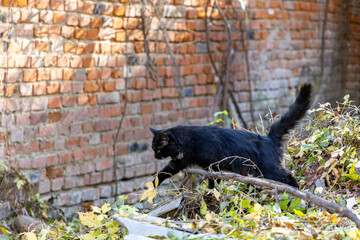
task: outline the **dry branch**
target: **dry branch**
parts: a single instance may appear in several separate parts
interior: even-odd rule
[[[330,202],[308,192],[304,192],[296,189],[286,184],[285,184],[271,180],[252,177],[239,175],[240,174],[221,172],[209,172],[204,170],[194,169],[186,169],[185,172],[189,174],[194,174],[203,176],[207,178],[232,179],[248,184],[251,184],[262,187],[267,187],[273,189],[277,189],[278,193],[285,192],[298,198],[311,202],[320,207],[322,207],[333,213],[338,213],[340,217],[346,217],[355,223],[358,229],[360,229],[360,221],[357,215],[348,208],[344,207],[332,202]]]
[[[235,6],[233,1],[231,1],[231,5],[234,13],[239,21],[240,29],[240,38],[245,58],[246,70],[246,79],[248,83],[249,93],[250,114],[253,126],[254,124],[255,126],[255,120],[253,108],[252,92],[251,79],[250,69],[249,52],[246,43],[245,32],[246,23],[245,18],[243,21]]]
[[[235,108],[235,110],[239,118],[243,124],[244,128],[248,128],[247,124],[242,115],[236,99],[235,98],[232,91],[226,86],[225,85],[223,78],[224,74],[223,72],[220,73],[216,66],[215,62],[211,53],[210,31],[210,30],[208,22],[208,9],[210,6],[210,0],[207,0],[207,2],[205,8],[205,19],[204,17],[205,25],[205,30],[206,38],[207,52],[211,63],[216,75],[218,76],[221,86],[225,86],[224,89],[229,95],[231,100],[232,101]],[[225,15],[223,13],[221,8],[217,5],[218,9],[222,14],[223,19],[225,22],[226,18],[224,19]],[[214,6],[212,6],[212,11],[214,11]],[[231,34],[229,39],[233,38],[232,37]],[[225,24],[229,24],[228,22]],[[226,99],[223,100],[226,101]],[[211,18],[211,13],[210,16]]]

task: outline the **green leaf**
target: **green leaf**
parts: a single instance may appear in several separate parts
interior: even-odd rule
[[[297,208],[300,207],[301,203],[301,199],[299,198],[295,199],[291,202],[291,203],[289,207],[289,211],[292,211]]]
[[[288,205],[290,201],[288,198],[288,194],[287,193],[283,193],[280,198],[279,203],[281,210],[286,211],[288,207]]]
[[[314,149],[314,146],[313,145],[303,144],[302,147],[304,147],[306,149],[310,149],[310,150]]]
[[[243,208],[250,208],[250,205],[251,201],[249,200],[241,200],[240,202],[240,206]]]
[[[208,212],[206,203],[203,201],[201,201],[201,205],[200,212],[203,216],[204,215]]]
[[[291,200],[281,200],[279,201],[280,207],[283,211],[286,211],[288,207],[288,205],[290,201]]]
[[[320,148],[321,147],[325,147],[329,146],[329,142],[325,140],[319,143]]]
[[[18,190],[20,190],[25,183],[25,181],[17,178],[13,181],[17,184],[16,185]]]
[[[343,174],[343,176],[349,178],[353,180],[359,180],[360,178],[360,176],[356,173],[355,168],[354,162],[349,170],[349,173],[347,174]]]

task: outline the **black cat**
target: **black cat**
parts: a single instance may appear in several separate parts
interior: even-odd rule
[[[162,159],[169,157],[172,159],[158,174],[159,184],[168,178],[178,173],[179,171],[191,166],[196,165],[206,169],[210,168],[215,171],[225,170],[244,175],[261,176],[270,179],[285,183],[297,188],[299,187],[295,179],[290,172],[285,169],[283,163],[281,145],[283,136],[289,132],[307,112],[311,105],[311,96],[312,86],[309,84],[304,84],[301,88],[295,102],[283,116],[271,126],[267,136],[263,136],[247,131],[222,128],[214,126],[178,126],[163,130],[150,129],[154,135],[152,144],[152,148],[155,154],[155,158]],[[209,188],[214,188],[214,180],[209,180]]]

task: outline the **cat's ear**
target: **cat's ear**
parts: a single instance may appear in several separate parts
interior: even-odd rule
[[[155,135],[160,131],[156,129],[150,127],[151,132]]]
[[[169,137],[166,133],[162,132],[159,132],[158,135],[160,137],[162,146],[164,146],[168,145],[169,141]]]

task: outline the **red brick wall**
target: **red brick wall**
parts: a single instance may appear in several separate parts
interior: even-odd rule
[[[146,78],[146,57],[141,26],[139,1],[135,0],[130,4],[126,0],[92,1],[58,0],[2,0],[0,7],[0,80],[0,109],[1,115],[0,138],[0,158],[10,165],[25,171],[45,198],[55,193],[60,194],[57,202],[69,214],[79,209],[79,203],[104,199],[112,202],[115,193],[113,174],[114,160],[113,143],[124,108],[126,72],[129,78],[126,113],[116,146],[117,178],[119,182],[119,193],[130,193],[159,168],[151,153],[149,126],[168,127],[181,123],[192,124],[204,124],[212,120],[216,77],[206,50],[204,19],[204,8],[206,1],[187,0],[166,2],[165,16],[169,45],[175,53],[183,86],[179,91],[174,65],[165,43],[160,36],[164,32],[152,31],[150,48],[152,63],[158,77],[155,82]],[[262,115],[270,108],[277,113],[283,113],[294,99],[296,86],[303,81],[313,81],[313,75],[318,73],[320,68],[320,44],[324,7],[321,1],[302,0],[294,1],[253,1],[249,2],[246,29],[246,41],[250,64],[251,94],[246,79],[246,65],[238,34],[234,36],[236,48],[233,64],[231,68],[231,86],[246,121],[250,121],[250,93],[252,97],[255,116]],[[358,5],[344,10],[344,1],[330,0],[325,46],[324,81],[321,97],[326,100],[338,99],[343,95],[342,88],[359,92],[359,23]],[[225,46],[223,28],[212,26],[210,35],[214,58],[219,67]],[[230,13],[230,7],[219,1],[225,12]],[[348,27],[350,34],[344,36],[344,26]],[[155,20],[151,26],[157,30],[159,25]],[[133,195],[128,202],[134,202],[139,199]],[[126,45],[129,52],[127,65],[125,51]],[[219,12],[214,12],[214,18],[220,18]],[[125,43],[127,30],[129,42]]]
[[[347,41],[345,43],[348,47],[344,49],[347,57],[345,63],[346,67],[343,69],[345,74],[344,85],[346,92],[350,94],[351,98],[355,100],[359,103],[360,101],[360,80],[359,82],[360,74],[360,3],[357,1],[349,1],[348,8],[348,14],[349,18],[347,23],[348,27],[344,30]]]

